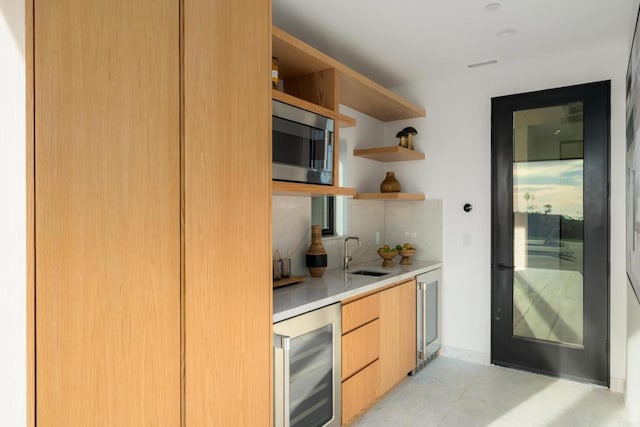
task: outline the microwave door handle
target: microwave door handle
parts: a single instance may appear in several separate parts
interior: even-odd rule
[[[332,145],[332,134],[329,130],[325,130],[324,158],[324,169],[327,170],[331,166],[333,166],[329,163],[333,161],[333,156],[330,156],[329,149],[330,145]],[[335,186],[338,183],[334,183]],[[330,168],[333,169],[332,167]]]
[[[274,346],[278,349],[282,349],[282,363],[281,368],[282,375],[275,379],[275,384],[277,389],[274,396],[276,401],[281,400],[279,407],[275,408],[275,427],[290,427],[290,347],[291,337],[277,334],[274,334]],[[282,391],[281,399],[276,398]]]

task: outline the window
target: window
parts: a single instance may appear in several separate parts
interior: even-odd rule
[[[335,211],[335,196],[321,196],[319,197],[312,197],[311,206],[312,216],[311,214],[312,225],[322,225],[322,236],[328,236],[336,234],[335,219],[336,218]]]

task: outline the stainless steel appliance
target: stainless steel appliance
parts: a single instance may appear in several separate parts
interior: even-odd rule
[[[340,426],[341,422],[341,311],[340,304],[335,304],[274,324],[274,427],[287,427],[302,426],[307,427]]]
[[[272,178],[276,180],[329,185],[333,185],[333,148],[334,120],[279,101],[272,100]]]
[[[417,346],[416,369],[411,373],[415,373],[432,360],[441,346],[440,335],[440,318],[439,295],[441,276],[441,269],[437,269],[417,276],[417,329]]]

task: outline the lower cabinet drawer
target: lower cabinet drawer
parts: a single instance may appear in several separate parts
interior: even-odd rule
[[[342,336],[342,379],[345,380],[378,358],[380,351],[380,322],[378,318],[376,320],[358,328]]]
[[[342,383],[342,425],[346,424],[353,420],[356,416],[369,407],[377,398],[379,394],[379,361],[376,361],[358,373]]]
[[[353,330],[379,317],[380,305],[380,297],[379,293],[377,293],[343,305],[342,308],[342,333],[344,334]]]

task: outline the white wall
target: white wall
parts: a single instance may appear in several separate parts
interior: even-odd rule
[[[0,336],[0,424],[7,426],[24,426],[26,421],[26,222],[25,95],[24,30],[24,2],[20,0],[3,0],[0,5],[0,107],[0,188],[1,207],[0,216]]]
[[[628,334],[627,363],[627,385],[625,399],[632,421],[640,423],[640,305],[630,285],[627,288],[627,330]]]
[[[640,423],[640,305],[629,283],[627,287],[627,349],[626,392],[625,398],[627,407],[632,421]],[[630,52],[634,27],[636,22],[636,12],[638,9],[640,0],[633,0],[633,7],[634,12],[630,19],[628,45],[628,51]]]
[[[444,199],[443,346],[464,351],[478,361],[488,361],[490,352],[490,284],[491,172],[490,153],[491,97],[612,79],[611,158],[611,383],[613,389],[622,390],[626,373],[626,293],[624,224],[625,220],[625,76],[628,53],[627,43],[623,41],[566,52],[555,52],[536,57],[525,57],[480,68],[470,69],[426,79],[421,82],[395,89],[400,94],[427,108],[428,114],[425,118],[385,124],[385,143],[392,144],[397,131],[410,124],[418,130],[416,148],[427,153],[426,161],[405,166],[399,180],[411,191],[424,191],[427,196]],[[474,206],[470,213],[463,212],[462,207],[467,201]]]
[[[359,193],[378,192],[380,184],[385,178],[384,163],[353,156],[353,150],[384,145],[384,123],[378,120],[349,108],[341,105],[340,112],[356,119],[357,127],[344,128],[340,129],[340,140],[341,184],[343,186],[356,188]]]

